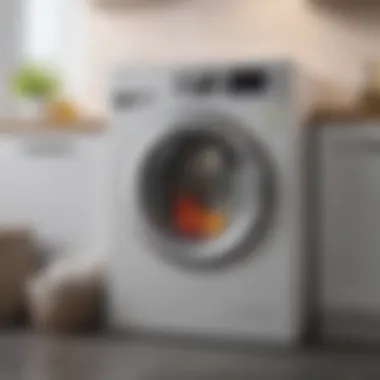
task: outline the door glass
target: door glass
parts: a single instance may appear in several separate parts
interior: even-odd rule
[[[173,230],[185,238],[206,239],[218,237],[228,226],[231,215],[234,169],[233,152],[229,151],[228,147],[220,141],[201,137],[194,137],[184,141],[178,147],[176,152],[167,163],[167,175],[174,180],[166,182],[165,194],[167,198],[168,216]]]
[[[274,174],[271,162],[262,146],[249,136],[248,138],[236,128],[237,133],[230,134],[221,128],[200,128],[177,129],[173,134],[168,134],[156,143],[142,162],[138,192],[142,214],[149,234],[148,238],[163,255],[189,266],[215,266],[253,252],[255,247],[263,240],[269,230],[274,208]]]
[[[235,152],[221,139],[205,135],[189,136],[173,142],[168,146],[163,148],[161,157],[156,157],[158,164],[155,175],[156,181],[154,188],[158,191],[151,195],[156,199],[158,223],[164,225],[169,232],[185,239],[205,240],[219,237],[229,226],[233,212],[234,196],[234,182],[236,162]]]

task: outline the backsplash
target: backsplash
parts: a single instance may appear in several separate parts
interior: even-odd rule
[[[90,14],[90,22],[89,71],[87,81],[87,105],[96,113],[105,113],[105,97],[109,72],[119,63],[131,61],[162,60],[182,60],[217,59],[223,57],[281,56],[285,55],[294,57],[303,69],[306,86],[312,96],[322,102],[333,101],[349,101],[356,94],[363,77],[363,69],[367,61],[380,56],[378,37],[380,33],[380,9],[350,9],[348,5],[342,10],[337,4],[336,9],[317,6],[310,0],[191,0],[181,1],[153,2],[146,6],[106,10],[94,7]]]

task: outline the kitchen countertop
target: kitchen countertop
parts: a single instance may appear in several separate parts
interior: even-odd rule
[[[158,341],[112,339],[108,337],[68,338],[50,338],[27,333],[5,331],[0,334],[0,378],[6,380],[20,379],[27,380],[43,379],[76,380],[220,380],[349,380],[378,380],[380,376],[380,354],[343,351],[324,351],[317,349],[300,352],[279,350],[270,352],[251,349],[238,349],[182,344],[166,343]]]
[[[330,122],[336,122],[343,123],[340,125],[344,125],[344,123],[370,121],[380,121],[380,107],[372,108],[366,107],[368,108],[360,107],[353,108],[345,107],[323,107],[314,110],[311,114],[309,118],[311,125],[316,125],[321,123]]]
[[[97,118],[90,118],[86,119],[80,120],[74,122],[62,123],[55,123],[47,120],[35,121],[16,119],[0,119],[0,134],[12,134],[35,133],[53,132],[76,133],[100,133],[106,131],[107,127],[107,123],[105,119]]]
[[[56,123],[44,120],[40,121],[33,121],[18,119],[0,119],[0,134],[13,134],[36,133],[52,132],[69,133],[101,133],[107,131],[107,120],[100,118],[87,118],[89,119],[80,120],[76,122],[64,123]],[[380,107],[372,108],[337,106],[326,106],[319,107],[310,112],[307,125],[312,126],[317,126],[322,123],[331,122],[338,122],[340,126],[351,122],[376,121],[380,121]]]

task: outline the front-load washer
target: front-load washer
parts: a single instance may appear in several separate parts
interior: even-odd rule
[[[295,92],[296,72],[291,63],[279,61],[244,62],[126,67],[114,76],[110,101],[112,108],[112,249],[108,274],[109,325],[117,330],[264,342],[293,343],[298,341],[303,330],[303,264],[300,241],[299,123],[296,109]]]

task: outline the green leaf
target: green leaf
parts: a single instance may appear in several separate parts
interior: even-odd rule
[[[15,95],[26,98],[38,98],[48,100],[52,99],[59,94],[61,87],[61,81],[57,74],[52,70],[41,65],[33,64],[26,64],[19,69],[14,75],[12,79],[12,90]]]

